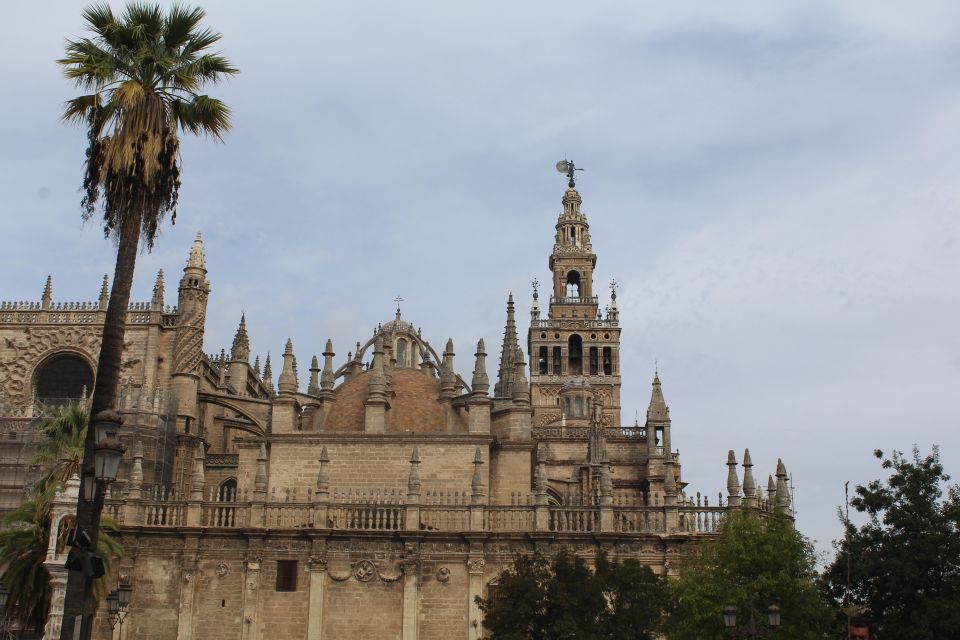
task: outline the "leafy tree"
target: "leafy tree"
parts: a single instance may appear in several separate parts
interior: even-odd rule
[[[681,562],[679,578],[670,583],[674,605],[669,618],[668,627],[671,640],[719,640],[730,637],[723,624],[723,609],[729,605],[737,608],[737,626],[754,621],[758,627],[766,624],[769,606],[778,605],[782,611],[780,637],[796,640],[811,640],[828,637],[833,613],[818,591],[815,559],[811,543],[794,528],[792,521],[780,514],[762,519],[754,512],[744,510],[730,513],[722,526],[719,538],[702,542],[693,553]]]
[[[92,36],[67,40],[65,57],[58,61],[67,76],[85,93],[66,102],[63,120],[84,125],[88,131],[82,205],[84,219],[91,219],[100,208],[104,232],[118,243],[113,285],[106,312],[91,409],[94,419],[116,408],[127,311],[140,238],[151,249],[165,215],[175,218],[180,181],[179,131],[209,135],[219,140],[230,127],[230,110],[223,102],[200,93],[205,85],[216,83],[238,72],[224,56],[210,51],[222,36],[201,25],[205,10],[174,3],[166,13],[159,5],[133,1],[117,16],[106,2],[86,7],[82,15]],[[71,637],[73,616],[82,612],[81,579],[72,573],[67,591],[65,623],[61,637]],[[96,541],[101,505],[99,499],[94,503],[80,502],[77,523]],[[94,457],[93,429],[84,442],[83,469],[92,469]],[[86,612],[83,637],[90,637],[90,611]]]
[[[659,625],[666,592],[663,580],[637,561],[612,562],[604,554],[597,558],[596,571],[591,571],[582,558],[561,553],[551,562],[540,555],[517,557],[512,568],[500,574],[496,594],[487,599],[476,598],[485,615],[484,624],[491,640],[558,640],[568,638],[582,640],[616,639],[649,640]]]
[[[18,622],[21,626],[42,633],[49,612],[51,595],[50,576],[44,564],[46,557],[51,530],[51,506],[57,491],[63,489],[65,481],[78,472],[87,424],[86,412],[76,406],[62,408],[42,425],[40,432],[43,436],[30,463],[41,466],[44,471],[34,488],[34,497],[4,517],[7,530],[0,532],[0,581],[11,594],[2,615]],[[110,560],[121,555],[120,545],[108,534],[117,530],[116,523],[106,519],[103,524],[105,534],[100,536],[99,552],[109,570]],[[101,578],[95,587],[95,593],[98,598],[106,593],[106,585]],[[58,551],[62,550],[66,540],[58,540]]]
[[[879,637],[918,640],[936,640],[956,638],[960,627],[960,529],[960,488],[956,485],[949,486],[944,500],[944,489],[950,478],[944,471],[937,446],[923,458],[915,446],[910,458],[895,450],[888,459],[879,449],[873,453],[890,474],[885,480],[873,480],[865,486],[857,486],[850,504],[859,512],[869,516],[867,523],[858,528],[844,518],[845,536],[839,543],[836,558],[825,573],[827,591],[836,602],[850,608],[864,607],[870,610]],[[848,559],[851,585],[847,588]]]

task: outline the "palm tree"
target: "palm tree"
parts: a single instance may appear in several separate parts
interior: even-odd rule
[[[160,224],[168,213],[174,222],[180,182],[179,132],[208,135],[219,141],[230,126],[230,110],[223,102],[200,93],[204,85],[216,83],[238,72],[226,58],[209,50],[222,36],[200,25],[205,15],[204,10],[175,4],[166,12],[158,6],[134,1],[117,16],[105,2],[86,7],[82,15],[92,37],[67,40],[65,57],[58,61],[65,73],[85,94],[66,102],[63,119],[86,126],[88,141],[84,181],[83,218],[88,220],[101,210],[104,233],[118,244],[113,284],[107,308],[91,406],[92,421],[117,421],[116,408],[126,315],[140,238],[148,250],[153,246]],[[89,638],[92,613],[88,580],[82,600],[78,594],[78,579],[72,573],[66,596],[63,637],[71,637],[73,616],[85,609],[82,638]],[[91,502],[80,500],[77,523],[96,541],[102,495]],[[84,442],[83,477],[92,476],[95,451],[95,429],[91,429]]]
[[[16,620],[20,627],[42,633],[49,613],[51,594],[50,576],[44,564],[51,532],[51,504],[57,491],[64,488],[66,480],[79,472],[87,423],[87,415],[81,407],[63,407],[43,424],[40,431],[42,437],[30,464],[39,465],[44,471],[35,485],[33,498],[5,516],[3,522],[7,529],[0,533],[0,581],[10,594],[4,609],[0,614],[3,618]],[[99,537],[98,550],[108,570],[112,559],[121,555],[121,547],[108,533]],[[95,597],[100,598],[108,591],[102,578],[95,584]],[[116,531],[117,525],[106,519],[103,524],[104,531]],[[65,546],[65,540],[58,540],[58,553]]]

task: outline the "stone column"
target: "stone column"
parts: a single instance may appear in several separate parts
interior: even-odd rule
[[[485,562],[484,558],[469,558],[467,562],[468,576],[468,625],[467,634],[468,640],[479,640],[482,636],[482,624],[483,616],[479,607],[476,603],[476,597],[483,597],[483,577]]]
[[[419,599],[418,574],[419,563],[415,558],[409,557],[403,560],[403,591],[402,614],[402,640],[418,640],[418,603]]]
[[[246,562],[245,573],[245,587],[243,591],[243,606],[241,640],[255,640],[257,636],[257,617],[260,581],[261,577],[261,561],[259,556],[254,556]]]
[[[195,598],[195,587],[199,537],[195,535],[190,535],[185,538],[183,554],[181,558],[181,575],[179,601],[177,635],[177,640],[191,640],[193,636],[193,613]]]
[[[309,570],[308,622],[307,627],[307,640],[321,640],[323,625],[323,611],[327,565],[327,559],[311,557],[308,562]]]

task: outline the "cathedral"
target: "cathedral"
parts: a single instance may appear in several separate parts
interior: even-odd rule
[[[785,467],[758,487],[748,450],[739,465],[732,450],[727,454],[726,495],[710,499],[686,485],[672,441],[670,412],[656,373],[644,422],[625,426],[621,414],[620,318],[614,286],[603,308],[595,287],[597,257],[572,171],[554,231],[548,290],[535,287],[524,346],[512,296],[507,299],[502,343],[489,355],[483,340],[469,346],[428,339],[438,327],[421,327],[397,314],[338,355],[330,341],[310,362],[303,389],[295,346],[287,339],[281,361],[251,359],[246,323],[242,315],[230,349],[211,355],[204,352],[205,319],[211,291],[202,239],[198,233],[176,287],[176,306],[169,306],[163,271],[157,277],[151,300],[129,305],[123,362],[120,436],[127,449],[119,480],[111,485],[104,514],[117,521],[124,554],[109,580],[129,582],[133,590],[124,632],[145,640],[297,638],[307,639],[478,640],[484,633],[475,597],[496,597],[498,575],[521,553],[569,551],[590,558],[603,549],[613,558],[635,557],[658,573],[674,574],[677,559],[691,543],[713,535],[730,508],[792,513]],[[0,314],[0,512],[19,505],[37,471],[28,465],[39,424],[59,404],[84,402],[93,382],[108,294],[106,279],[96,302],[54,302],[49,278],[39,302],[3,302]],[[56,589],[46,637],[58,636],[67,551],[52,533],[47,562]],[[53,533],[70,527],[78,484],[71,481],[57,498]],[[115,631],[101,612],[94,637],[113,638]]]

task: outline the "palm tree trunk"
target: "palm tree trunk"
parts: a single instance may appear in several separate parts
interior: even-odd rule
[[[142,212],[132,211],[124,216],[119,235],[114,277],[106,312],[89,419],[84,445],[81,481],[85,477],[94,475],[96,437],[95,428],[96,416],[104,411],[116,411],[118,407],[118,391],[127,315],[141,228]],[[79,571],[71,571],[68,575],[61,640],[72,640],[78,616],[82,615],[81,640],[88,640],[91,634],[95,603],[93,597],[93,580],[86,579]],[[78,500],[77,511],[77,529],[87,532],[94,550],[98,548],[99,527],[104,495],[98,490],[94,501]]]

